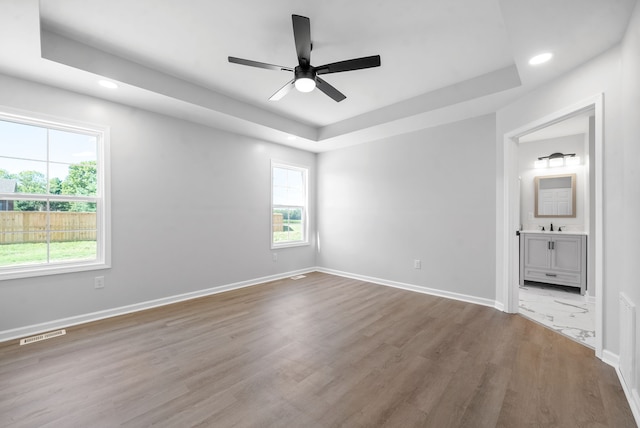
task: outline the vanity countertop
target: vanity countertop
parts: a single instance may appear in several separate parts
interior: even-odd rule
[[[522,234],[541,234],[562,235],[588,235],[588,232],[580,231],[563,231],[565,230],[558,232],[559,231],[554,231],[528,230],[523,230],[519,232]]]

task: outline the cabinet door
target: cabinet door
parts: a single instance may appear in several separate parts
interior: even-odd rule
[[[550,266],[550,256],[549,243],[550,239],[546,236],[542,235],[526,234],[525,237],[525,255],[524,266],[530,268],[548,269]]]
[[[582,237],[578,236],[573,236],[559,237],[557,236],[553,238],[553,247],[551,259],[551,268],[555,270],[559,270],[575,272],[580,272],[582,267]]]

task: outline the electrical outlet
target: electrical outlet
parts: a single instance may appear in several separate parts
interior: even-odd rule
[[[418,259],[414,260],[414,269],[421,269],[421,260],[416,260]]]
[[[272,258],[273,262],[277,262],[278,260],[278,254],[276,253],[272,253]]]
[[[100,289],[104,288],[104,277],[102,276],[98,277],[95,277],[94,282],[94,288],[96,289]]]

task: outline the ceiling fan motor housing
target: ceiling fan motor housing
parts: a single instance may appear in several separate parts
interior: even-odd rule
[[[297,80],[303,78],[307,78],[315,81],[316,73],[313,67],[305,68],[304,69],[300,66],[296,66],[294,72],[295,80]]]

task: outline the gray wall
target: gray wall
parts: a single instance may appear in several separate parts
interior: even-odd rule
[[[503,135],[600,93],[604,94],[604,199],[604,273],[603,295],[604,329],[604,350],[617,355],[619,349],[618,324],[618,295],[622,282],[623,263],[622,263],[620,243],[624,242],[625,226],[623,219],[623,189],[625,185],[625,174],[623,170],[624,152],[622,137],[623,121],[621,104],[622,90],[621,84],[620,48],[614,48],[579,68],[529,93],[510,105],[497,111],[497,134],[498,138],[497,181],[500,187],[503,174],[502,166],[503,162]],[[503,238],[503,230],[499,228],[497,238],[500,243]],[[498,222],[503,221],[502,214],[498,210]],[[498,247],[498,258],[502,258],[501,247]],[[502,277],[497,284],[502,285]]]
[[[270,246],[270,158],[310,166],[311,237],[315,230],[315,154],[221,132],[207,127],[85,96],[0,75],[0,105],[111,126],[112,269],[0,282],[0,331],[148,301],[315,266],[315,245],[278,250],[278,263],[273,263]],[[94,290],[93,277],[105,275],[105,289]]]
[[[339,271],[493,300],[495,296],[495,115],[489,115],[339,150],[320,154],[318,160],[318,227],[320,242],[318,260],[320,266]],[[416,270],[412,264],[415,259],[422,260],[422,269]]]
[[[640,52],[640,4],[636,4],[622,47],[622,81],[623,91],[621,116],[623,120],[622,141],[624,156],[624,161],[621,165],[624,170],[625,183],[623,189],[622,220],[624,243],[621,250],[614,254],[620,257],[623,270],[621,289],[636,304],[637,312],[640,307],[640,155],[640,121],[638,115],[640,111]],[[636,362],[640,362],[640,314],[636,313]],[[639,405],[637,391],[640,387],[640,368],[636,372],[636,378],[631,387],[636,390],[636,405]]]

